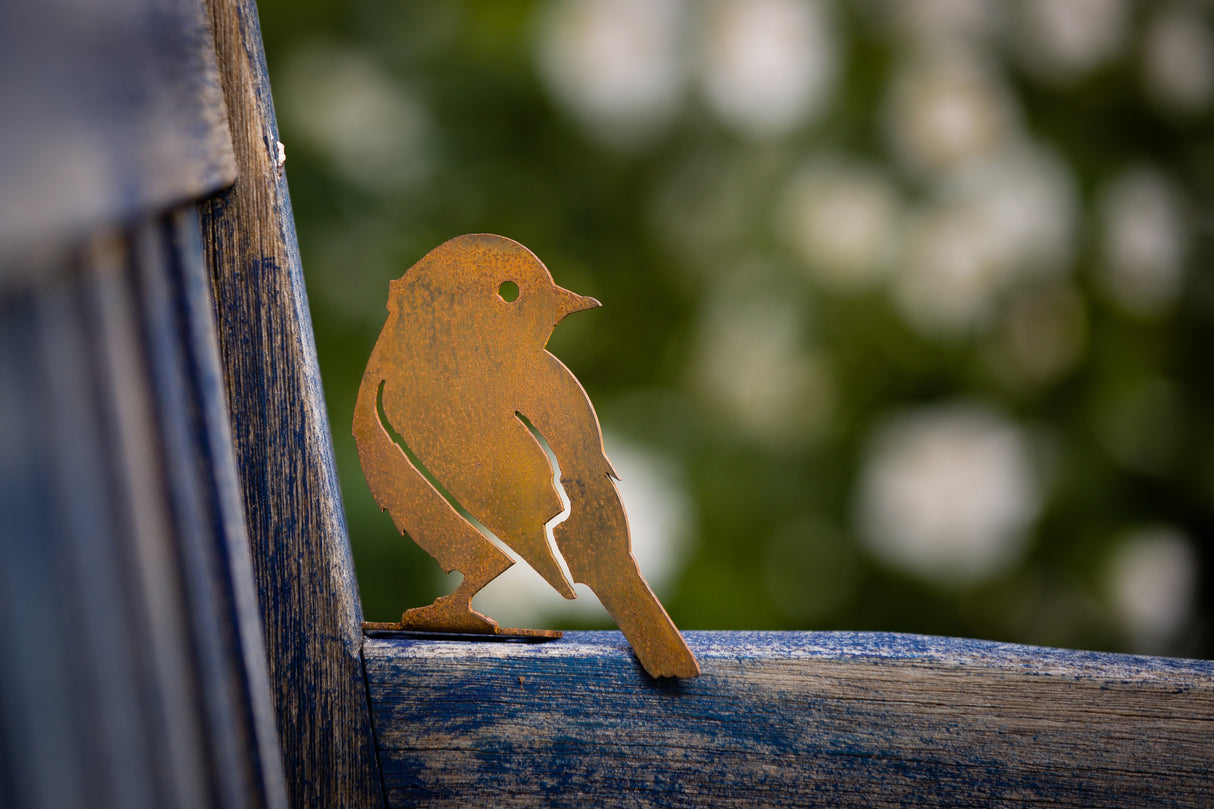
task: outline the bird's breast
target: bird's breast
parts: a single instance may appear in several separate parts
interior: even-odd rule
[[[385,414],[413,454],[462,506],[488,526],[494,522],[492,515],[510,508],[532,516],[539,526],[560,512],[562,506],[553,485],[553,471],[542,449],[516,415],[519,388],[527,386],[514,362],[496,360],[489,353],[457,350],[450,347],[419,345],[415,351],[405,351],[396,373],[386,373],[383,401]]]

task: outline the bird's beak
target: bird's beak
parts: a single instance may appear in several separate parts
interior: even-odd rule
[[[600,302],[592,297],[579,295],[566,289],[557,286],[558,310],[557,323],[569,314],[601,306]]]

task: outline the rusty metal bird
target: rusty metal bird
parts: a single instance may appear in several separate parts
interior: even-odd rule
[[[471,608],[472,596],[513,564],[513,559],[473,526],[472,517],[517,554],[567,599],[577,597],[556,556],[563,557],[574,582],[587,584],[615,620],[650,676],[698,676],[699,665],[669,616],[642,577],[632,553],[628,522],[614,481],[619,478],[605,455],[598,419],[589,398],[572,372],[544,348],[554,328],[567,314],[599,306],[598,301],[559,287],[539,258],[517,242],[495,235],[464,235],[438,246],[389,286],[388,317],[367,366],[357,398],[353,430],[366,480],[379,507],[390,514],[397,528],[433,556],[445,571],[459,570],[464,579],[452,593],[402,615],[402,627],[452,632],[495,633],[496,622]],[[569,518],[552,528],[555,549],[544,526],[563,510],[544,442],[555,457],[570,506]]]

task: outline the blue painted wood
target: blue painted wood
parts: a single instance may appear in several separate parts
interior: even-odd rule
[[[115,531],[122,539],[114,553],[122,561],[127,642],[117,653],[129,653],[136,666],[140,700],[122,707],[141,721],[151,755],[151,774],[157,805],[180,807],[206,806],[212,792],[204,763],[206,739],[191,646],[190,608],[182,589],[182,565],[166,482],[165,440],[157,410],[156,381],[149,363],[147,334],[133,247],[128,239],[116,236],[97,240],[85,261],[88,296],[94,330],[99,402],[105,421],[100,433],[111,446],[113,468],[108,484],[116,514]]]
[[[101,235],[75,257],[51,259],[22,277],[39,281],[0,290],[0,658],[0,805],[8,809],[185,809],[210,806],[286,808],[281,771],[265,765],[277,758],[260,635],[241,636],[258,623],[244,536],[230,494],[236,484],[230,449],[224,455],[226,408],[214,336],[204,339],[214,316],[198,238],[195,209],[141,224],[133,240],[121,233]],[[235,551],[246,554],[243,579]]]
[[[256,597],[215,330],[215,311],[194,200],[234,181],[234,153],[203,0],[49,0],[0,4],[0,466],[0,807],[7,809],[186,809],[210,807],[285,809],[287,804]]]
[[[255,5],[251,0],[208,3],[239,173],[237,185],[204,205],[203,234],[215,292],[219,337],[255,577],[261,607],[277,720],[292,806],[381,807],[383,802],[361,664],[361,615],[285,175],[276,160],[278,135]]]
[[[390,806],[975,806],[1209,806],[1214,789],[1214,663],[1055,650],[970,640],[864,633],[689,633],[687,637],[705,672],[696,680],[654,681],[645,676],[619,633],[571,633],[548,645],[368,638],[364,652],[382,768]]]
[[[215,791],[214,801],[222,805],[240,805],[246,792],[245,783],[253,781],[240,754],[249,744],[241,735],[231,691],[238,675],[226,653],[219,616],[229,614],[218,605],[218,549],[211,545],[216,532],[212,512],[203,504],[197,439],[198,408],[195,393],[190,390],[189,369],[184,342],[184,326],[175,308],[176,296],[171,287],[176,262],[168,244],[163,223],[157,222],[141,226],[135,237],[135,261],[152,378],[155,410],[165,444],[163,479],[172,531],[177,535],[176,552],[185,605],[180,617],[195,649],[189,675],[196,683],[200,730],[205,726],[206,753],[214,763],[207,787]]]
[[[97,372],[97,321],[89,317],[90,294],[86,278],[77,276],[41,290],[41,375],[48,382],[43,394],[51,427],[46,435],[59,491],[72,492],[54,508],[65,521],[64,528],[49,544],[62,543],[66,565],[58,574],[59,591],[51,595],[68,616],[51,629],[71,650],[64,659],[74,680],[69,705],[80,726],[77,733],[84,750],[80,768],[88,784],[85,800],[93,805],[152,809],[160,803],[155,794],[156,756],[140,722],[141,694],[136,653],[140,640],[130,630],[129,613],[122,608],[127,591],[122,550],[129,538],[119,530],[113,485],[116,465],[99,400],[106,383]]]
[[[261,797],[268,809],[286,809],[287,797],[259,609],[233,446],[225,380],[220,358],[210,277],[205,263],[198,210],[192,206],[174,212],[169,223],[171,254],[176,257],[178,273],[174,287],[193,398],[197,411],[197,452],[204,460],[201,484],[215,537],[211,567],[212,585],[222,598],[219,624],[229,655],[237,666],[230,681],[247,736],[240,754],[249,770],[248,794]]]
[[[209,34],[200,11],[202,0],[42,0],[0,3],[0,203],[0,258],[16,251],[42,252],[48,244],[78,243],[92,229],[117,226],[208,194],[234,181],[235,166]],[[0,259],[0,280],[12,273],[37,269],[28,262],[7,263]]]
[[[39,366],[39,315],[35,299],[27,295],[12,295],[0,300],[0,447],[0,699],[0,747],[6,755],[6,806],[83,806],[87,763],[80,745],[78,723],[71,712],[58,709],[59,696],[68,692],[72,684],[69,644],[54,633],[55,624],[66,618],[55,596],[59,577],[56,560],[63,546],[53,540],[64,535],[63,514],[54,509],[55,472],[52,458],[43,445],[51,426]],[[43,753],[55,749],[79,764],[70,772],[59,772],[56,760]]]
[[[256,625],[256,603],[247,566],[248,544],[237,500],[231,499],[236,479],[213,325],[214,315],[202,255],[197,212],[177,211],[164,221],[142,227],[136,236],[138,278],[158,415],[165,441],[165,479],[178,545],[183,582],[189,606],[185,616],[194,640],[194,663],[209,743],[210,777],[222,806],[261,805],[263,801],[285,807],[281,768],[269,707],[268,677]]]

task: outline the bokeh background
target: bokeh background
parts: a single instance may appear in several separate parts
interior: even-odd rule
[[[261,16],[359,581],[368,620],[389,620],[455,586],[374,507],[349,432],[357,384],[384,318],[388,283],[434,246],[462,232],[500,232],[531,247],[561,283],[606,305],[562,322],[549,346],[583,381],[597,407],[622,487],[642,568],[681,628],[893,629],[1063,646],[1214,657],[1214,585],[1214,276],[1214,29],[1210,2],[1105,0],[857,0],[450,2],[262,0]],[[520,564],[473,602],[507,624],[576,627],[611,625],[594,598],[565,602]]]

